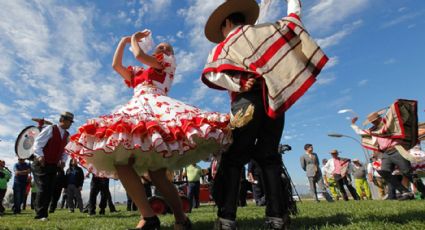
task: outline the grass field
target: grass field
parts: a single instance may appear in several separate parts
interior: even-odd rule
[[[356,201],[327,203],[323,202],[317,203],[306,201],[298,204],[300,212],[293,220],[292,229],[383,229],[387,230],[392,229],[425,229],[425,201],[366,201],[356,202]],[[33,213],[27,210],[20,215],[13,215],[7,212],[6,215],[0,218],[0,229],[125,229],[134,227],[139,218],[138,213],[124,211],[124,206],[118,206],[120,212],[101,216],[88,217],[87,214],[75,213],[70,213],[66,210],[59,210],[55,213],[50,215],[48,222],[42,222],[33,220]],[[252,204],[247,207],[238,209],[238,219],[239,229],[244,230],[260,230],[263,223],[264,208],[256,207]],[[212,229],[216,209],[212,206],[205,205],[195,210],[189,215],[194,225],[194,229]],[[173,219],[171,215],[161,216],[162,229],[172,229]]]

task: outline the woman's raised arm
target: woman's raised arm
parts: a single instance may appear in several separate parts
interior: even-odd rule
[[[126,36],[121,39],[116,49],[115,53],[113,57],[112,66],[113,68],[124,80],[131,81],[132,76],[132,72],[125,67],[123,66],[122,62],[124,50],[127,43],[130,43],[131,39],[131,37],[130,36]]]

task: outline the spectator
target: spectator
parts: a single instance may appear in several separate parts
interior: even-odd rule
[[[386,183],[384,179],[381,176],[378,171],[380,168],[380,162],[376,156],[372,156],[370,159],[370,162],[367,167],[368,177],[369,182],[373,183],[378,189],[379,195],[381,199],[385,199],[384,198],[386,195],[386,191],[385,186],[386,188]]]
[[[364,165],[360,163],[361,162],[357,159],[353,159],[353,165],[352,169],[355,182],[355,185],[358,196],[362,199],[364,197],[369,200],[373,199],[372,198],[372,197],[369,185],[367,182],[366,177],[366,169]]]
[[[24,200],[26,189],[27,184],[28,176],[31,170],[30,169],[30,165],[24,161],[26,160],[20,158],[16,164],[14,166],[15,178],[14,176],[13,195],[14,199],[13,212],[15,214],[20,214],[21,212],[21,206]]]
[[[354,188],[351,184],[348,179],[348,174],[349,170],[350,160],[346,158],[340,158],[339,156],[339,152],[336,150],[332,150],[330,153],[332,154],[332,158],[329,160],[325,166],[325,171],[332,174],[340,191],[342,194],[344,200],[348,202],[348,196],[345,190],[344,185],[347,187],[352,196],[354,200],[359,200],[359,198]]]
[[[104,215],[105,213],[105,209],[107,205],[108,201],[111,197],[109,189],[109,178],[105,178],[99,177],[93,174],[92,173],[92,178],[90,186],[90,190],[89,203],[88,210],[89,216],[92,216],[96,214],[96,203],[97,197],[100,192],[101,196],[99,207],[100,209],[99,213],[100,215]],[[109,204],[110,212],[116,212],[115,206],[112,203],[112,199]],[[85,177],[89,177],[89,173],[85,175],[87,176]]]
[[[54,213],[57,207],[58,200],[60,199],[60,195],[62,194],[62,190],[66,190],[67,188],[67,180],[65,174],[64,169],[58,166],[57,171],[55,187],[53,194],[51,198],[49,213]]]
[[[320,168],[319,161],[317,154],[313,152],[313,145],[311,144],[305,144],[304,148],[305,152],[300,158],[301,167],[305,171],[309,181],[310,186],[310,190],[316,202],[320,202],[319,201],[317,194],[317,189],[316,184],[318,185],[319,189],[319,190],[328,202],[332,202],[333,200],[332,198],[326,190],[322,175]]]
[[[83,204],[81,196],[81,191],[83,186],[84,180],[84,174],[82,169],[78,166],[77,161],[76,159],[72,159],[69,163],[69,167],[66,172],[67,191],[68,199],[68,204],[69,210],[72,214],[74,212],[75,204],[80,211],[81,212],[83,212]],[[75,198],[77,202],[75,203],[73,202],[74,198]]]
[[[31,183],[31,201],[30,205],[32,210],[36,209],[35,208],[35,203],[36,197],[38,190],[38,189],[34,180],[32,180]]]
[[[252,185],[253,194],[255,202],[257,206],[265,206],[266,202],[265,198],[264,187],[261,169],[257,162],[255,160],[251,160],[248,164],[248,180]]]
[[[199,200],[200,186],[200,178],[202,174],[202,169],[195,163],[186,167],[184,172],[183,175],[187,177],[188,185],[188,196],[190,203],[190,211],[194,208],[198,208],[200,204]]]
[[[3,206],[3,200],[7,190],[7,184],[11,177],[11,171],[6,167],[5,166],[5,161],[1,160],[0,161],[0,216],[3,216],[4,214],[5,209]]]
[[[325,166],[328,160],[327,159],[323,159],[322,161],[322,165],[321,170],[323,178],[325,184],[329,189],[334,199],[339,200],[341,196],[341,195],[338,189],[335,181],[332,174],[327,172],[326,173]]]

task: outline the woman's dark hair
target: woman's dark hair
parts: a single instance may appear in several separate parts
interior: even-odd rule
[[[224,27],[226,22],[226,19],[229,19],[232,24],[237,25],[244,25],[246,24],[246,20],[245,16],[241,13],[239,12],[238,12],[230,14],[228,17],[227,16],[223,22],[222,21],[221,27]]]

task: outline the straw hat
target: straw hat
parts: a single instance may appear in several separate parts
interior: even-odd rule
[[[62,112],[60,116],[72,122],[73,122],[74,115],[70,112]]]
[[[339,152],[339,151],[335,149],[331,151],[330,150],[330,154],[338,154]]]
[[[351,161],[356,162],[360,162],[359,159],[355,158]]]
[[[224,37],[221,30],[221,26],[224,20],[230,15],[238,12],[244,15],[246,20],[246,24],[251,24],[251,25],[255,23],[259,15],[259,6],[255,0],[226,0],[224,3],[217,7],[213,13],[210,16],[207,21],[204,32],[208,40],[215,43],[219,43],[223,41]]]

